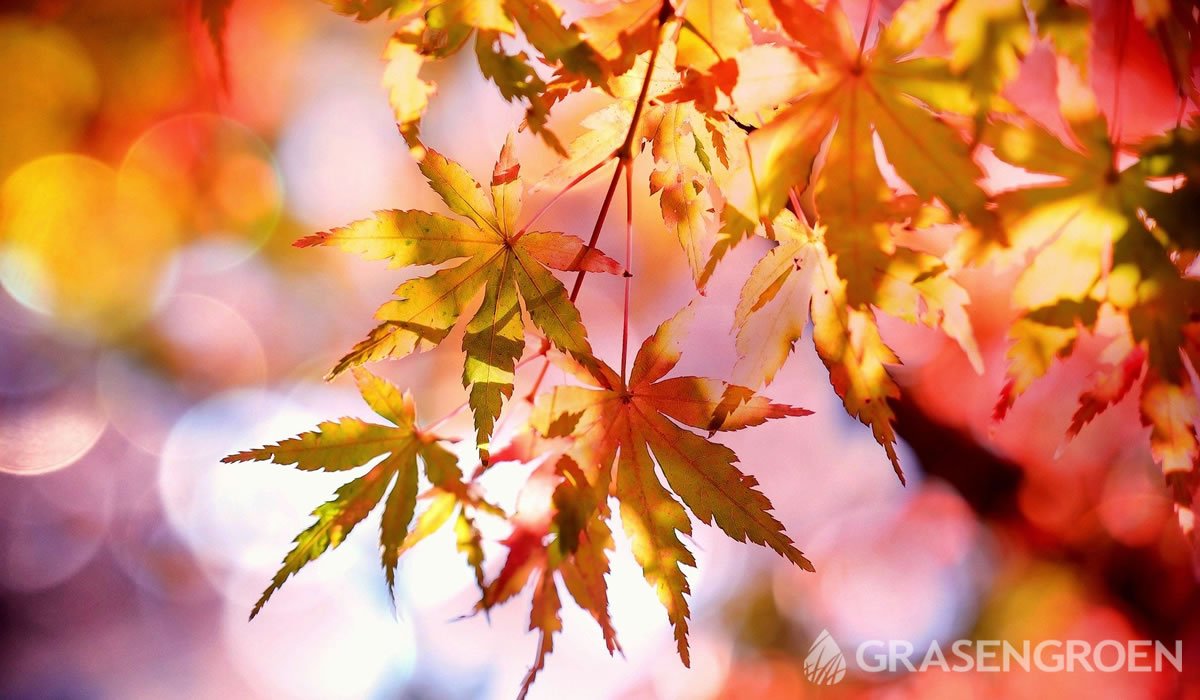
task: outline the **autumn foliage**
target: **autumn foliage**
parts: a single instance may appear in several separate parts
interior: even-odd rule
[[[301,238],[297,247],[335,248],[398,268],[423,267],[378,308],[374,328],[331,369],[329,378],[352,370],[365,401],[387,424],[342,418],[269,446],[234,454],[225,461],[267,460],[305,470],[368,469],[316,509],[253,614],[288,577],[338,543],[382,501],[381,558],[390,585],[401,554],[452,520],[459,549],[476,574],[481,612],[532,588],[530,627],[541,635],[524,693],[552,650],[564,591],[598,623],[610,653],[621,648],[608,614],[607,580],[614,507],[639,565],[664,606],[686,665],[691,520],[770,549],[804,570],[813,568],[772,513],[771,500],[714,434],[810,413],[762,394],[807,332],[846,411],[869,428],[903,482],[893,423],[897,357],[880,331],[880,314],[937,329],[954,340],[977,371],[984,369],[958,276],[963,270],[1022,268],[1010,298],[1020,315],[1008,330],[1007,382],[996,403],[996,421],[1085,335],[1105,340],[1104,367],[1081,395],[1067,437],[1132,391],[1185,533],[1193,533],[1199,411],[1193,377],[1200,362],[1200,290],[1195,279],[1200,131],[1187,117],[1196,95],[1195,7],[1179,0],[1083,5],[1058,0],[908,0],[896,6],[874,0],[846,10],[835,0],[634,0],[565,9],[548,0],[325,0],[338,13],[396,26],[384,50],[383,80],[401,133],[447,213],[397,209]],[[672,372],[688,347],[689,304],[633,350],[627,312],[639,278],[630,269],[633,246],[656,235],[676,238],[700,294],[729,250],[755,236],[773,243],[744,280],[732,330],[739,358],[730,378],[679,376]],[[524,107],[526,128],[561,156],[536,186],[557,193],[537,212],[521,207],[528,176],[510,138],[489,177],[476,177],[422,140],[421,121],[437,90],[423,69],[466,49],[503,97]],[[1143,37],[1178,94],[1179,111],[1159,116],[1160,134],[1123,138],[1119,70],[1099,77],[1093,53],[1102,10],[1124,35]],[[443,435],[441,420],[419,422],[412,398],[363,366],[433,349],[463,353],[462,380],[475,434]],[[625,324],[620,358],[597,357],[576,303],[588,274],[624,276]],[[588,238],[541,229],[537,221],[564,193],[592,177],[610,178]],[[1044,81],[1058,114],[1031,114],[1010,89],[1035,46],[1053,52],[1053,75]],[[516,513],[491,504],[478,477],[516,463],[530,473]],[[648,186],[661,208],[661,228],[634,230],[631,197],[636,158],[651,162]],[[585,91],[606,96],[572,141],[555,136],[555,107]],[[484,569],[479,518],[508,520],[507,557],[493,578]],[[599,241],[604,222],[618,201],[626,205],[625,239]],[[497,420],[517,402],[521,429],[494,441]],[[446,443],[473,439],[478,459],[462,465]],[[543,382],[551,362],[574,379],[555,387]],[[514,398],[515,376],[535,376],[529,396]],[[438,348],[459,325],[466,326],[461,349]],[[221,2],[204,5],[219,27]],[[1098,107],[1100,87],[1114,104]]]

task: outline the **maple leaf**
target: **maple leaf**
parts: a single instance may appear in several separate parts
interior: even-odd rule
[[[1101,359],[1104,363],[1103,368],[1094,374],[1090,382],[1091,387],[1079,396],[1079,405],[1066,432],[1066,440],[1072,440],[1084,426],[1105,410],[1119,402],[1130,392],[1142,375],[1146,359],[1145,352],[1139,347],[1129,348],[1127,343],[1118,341],[1111,344],[1105,351]]]
[[[953,49],[950,60],[950,67],[954,73],[963,76],[980,105],[980,116],[986,116],[992,99],[997,96],[1005,85],[1015,78],[1024,57],[1032,47],[1033,34],[1023,0],[1003,0],[997,3],[984,0],[957,0],[948,14],[944,32]]]
[[[435,347],[445,338],[482,289],[483,302],[467,324],[463,345],[466,356],[463,379],[475,419],[478,442],[486,460],[488,437],[506,399],[512,395],[515,364],[524,350],[524,325],[522,309],[553,346],[589,365],[595,360],[578,312],[562,284],[547,269],[617,273],[622,266],[572,235],[554,232],[525,232],[516,226],[522,196],[518,165],[512,156],[511,139],[504,148],[492,176],[490,198],[462,167],[430,149],[419,168],[448,207],[466,221],[419,211],[382,211],[374,217],[298,240],[296,246],[334,246],[377,260],[388,260],[392,266],[435,265],[458,259],[466,259],[429,276],[408,280],[395,290],[396,299],[383,305],[375,316],[382,322],[335,365],[328,378],[362,363],[403,356]]]
[[[697,288],[702,291],[707,280],[705,272],[716,238],[715,206],[711,195],[713,164],[708,155],[714,148],[705,116],[689,104],[669,104],[662,107],[653,136],[652,149],[655,165],[650,177],[650,193],[659,193],[659,202],[664,224],[675,236],[685,253]]]
[[[811,53],[812,73],[804,80],[792,77],[800,89],[793,104],[781,110],[748,137],[749,159],[726,187],[725,228],[734,238],[750,234],[760,221],[770,222],[794,195],[817,183],[817,206],[822,209],[822,220],[832,228],[853,226],[862,238],[879,238],[875,219],[859,210],[878,212],[877,182],[882,180],[875,156],[877,135],[887,161],[923,201],[937,199],[955,215],[966,216],[986,242],[1004,239],[979,180],[983,175],[961,135],[929,109],[973,114],[975,106],[964,83],[952,74],[945,60],[931,57],[907,58],[935,26],[943,1],[911,0],[898,7],[891,22],[882,29],[874,47],[869,49],[851,34],[847,18],[837,3],[830,3],[823,13],[803,0],[771,0],[781,27]],[[813,170],[819,150],[831,133],[843,156]],[[851,217],[839,223],[834,216]]]
[[[360,521],[385,500],[380,533],[383,567],[391,590],[399,555],[410,546],[409,536],[423,537],[430,526],[424,513],[416,531],[408,532],[417,505],[418,459],[424,464],[427,477],[433,483],[475,506],[482,503],[466,494],[455,456],[437,443],[442,439],[417,428],[412,395],[359,367],[353,372],[364,401],[380,416],[392,424],[384,425],[347,417],[321,423],[316,430],[266,446],[229,455],[222,462],[269,461],[307,471],[344,471],[361,467],[383,456],[364,474],[340,487],[332,499],[313,510],[316,522],[296,537],[294,547],[284,558],[282,566],[251,611],[252,620],[270,598],[294,574],[327,551],[340,545]],[[493,506],[485,506],[487,512],[499,512]]]
[[[681,566],[695,566],[695,559],[678,536],[691,534],[691,523],[684,505],[704,524],[716,523],[731,539],[768,546],[796,565],[809,570],[813,567],[785,533],[782,524],[771,515],[771,503],[756,487],[758,482],[738,469],[734,452],[680,426],[710,431],[737,430],[779,417],[808,415],[805,409],[773,403],[749,389],[716,380],[691,376],[664,379],[680,359],[683,328],[694,312],[688,307],[662,325],[639,349],[627,382],[604,363],[597,362],[597,369],[576,374],[590,386],[560,386],[538,398],[531,424],[544,433],[565,415],[578,418],[567,454],[578,464],[600,503],[606,502],[611,487],[619,503],[622,523],[632,542],[634,556],[662,602],[675,629],[676,646],[685,664],[689,663],[687,628],[689,586]],[[679,502],[660,482],[655,464],[662,472]]]
[[[398,33],[389,39],[383,55],[386,65],[382,81],[388,92],[388,97],[398,129],[410,146],[416,147],[418,125],[428,106],[429,99],[436,91],[435,85],[422,79],[420,73],[426,59],[403,33]]]
[[[831,254],[835,231],[819,227],[815,230],[804,225],[787,209],[777,216],[773,226],[778,244],[757,263],[742,289],[734,318],[739,358],[734,370],[734,380],[753,388],[771,382],[792,351],[811,315],[815,348],[830,373],[831,381],[849,413],[871,428],[876,440],[883,446],[899,478],[905,480],[894,447],[893,413],[887,401],[900,393],[886,366],[899,362],[881,338],[871,306],[904,320],[941,328],[958,342],[978,371],[983,366],[964,307],[967,293],[945,274],[945,266],[935,257],[898,246],[871,282],[872,294],[859,304],[851,300],[850,291],[861,272],[843,273],[845,262],[855,259]]]
[[[1188,175],[1188,157],[1171,156],[1175,149],[1186,151],[1187,135],[1177,135],[1174,149],[1161,140],[1147,145],[1143,157],[1124,167],[1119,166],[1120,147],[1109,136],[1107,123],[1074,70],[1059,61],[1059,91],[1063,113],[1078,146],[1067,145],[1033,121],[999,122],[990,128],[984,139],[1001,159],[1029,170],[1056,176],[1056,182],[1001,193],[997,198],[1012,236],[1013,253],[1036,253],[1013,288],[1013,303],[1024,311],[1010,332],[1009,379],[996,406],[994,416],[1001,420],[1022,392],[1047,372],[1056,359],[1069,356],[1082,332],[1093,332],[1115,338],[1103,358],[1107,368],[1094,376],[1095,386],[1084,392],[1067,437],[1073,436],[1086,422],[1128,393],[1145,368],[1139,404],[1143,422],[1151,428],[1151,449],[1166,473],[1192,471],[1198,452],[1195,430],[1196,400],[1183,358],[1196,356],[1192,330],[1200,304],[1200,282],[1185,276],[1172,258],[1171,248],[1187,248],[1194,243],[1190,234],[1192,197],[1187,186],[1170,194],[1151,186],[1154,177]],[[1146,218],[1149,211],[1161,218]]]
[[[556,0],[324,0],[336,11],[366,21],[385,15],[401,23],[387,44],[384,80],[399,127],[430,183],[456,217],[394,210],[296,242],[299,246],[332,245],[401,267],[439,265],[435,273],[406,281],[377,313],[380,324],[332,369],[331,376],[352,367],[365,398],[392,426],[342,419],[273,446],[232,455],[227,461],[266,459],[307,469],[367,469],[318,509],[253,613],[297,570],[338,543],[381,501],[386,501],[380,533],[389,587],[401,554],[453,520],[458,547],[474,571],[484,611],[532,587],[530,629],[539,633],[535,659],[520,689],[523,698],[562,631],[562,588],[599,623],[610,653],[619,648],[608,612],[609,496],[616,498],[635,558],[666,608],[686,665],[691,516],[811,569],[736,456],[711,436],[807,411],[771,402],[756,391],[772,382],[811,320],[813,343],[847,412],[869,427],[902,480],[890,401],[900,394],[891,369],[899,360],[881,337],[877,313],[942,329],[981,368],[962,289],[952,277],[961,261],[1033,259],[1012,291],[1022,316],[1010,328],[1009,379],[995,410],[998,418],[1087,332],[1109,340],[1066,431],[1067,439],[1136,389],[1142,422],[1182,510],[1196,506],[1199,408],[1191,378],[1200,361],[1200,284],[1190,273],[1200,255],[1200,140],[1195,123],[1142,145],[1135,159],[1112,137],[1085,89],[1094,11],[1063,0],[903,0],[870,46],[874,2],[860,35],[835,0],[620,0],[570,22]],[[610,160],[619,161],[612,188],[638,152],[651,150],[650,193],[657,196],[666,231],[678,239],[701,292],[727,250],[761,229],[773,246],[749,272],[735,312],[738,358],[733,384],[701,377],[668,377],[678,362],[690,307],[659,327],[638,352],[629,377],[594,358],[577,310],[550,270],[618,272],[619,264],[570,235],[517,228],[523,190],[509,143],[493,171],[489,196],[461,167],[419,144],[419,125],[437,88],[422,70],[471,44],[482,73],[506,99],[526,106],[525,124],[564,157],[545,182],[574,184]],[[511,459],[534,466],[511,519],[504,566],[488,580],[477,515],[503,513],[486,503],[437,438],[417,429],[410,399],[356,365],[434,348],[463,322],[464,380],[482,459],[475,475]],[[490,449],[494,424],[512,395],[517,364],[525,349],[526,316],[560,354],[549,354],[582,383],[538,395],[528,429],[498,450]],[[1058,87],[1070,137],[1064,140],[1019,115],[1001,96],[1037,40],[1049,42],[1060,58]],[[1181,95],[1194,97],[1197,20],[1191,0],[1116,1],[1159,42]],[[583,122],[586,131],[565,150],[547,127],[552,105],[589,85],[615,98]],[[990,195],[982,188],[979,147],[1020,168],[1057,177],[1056,181]],[[951,255],[929,255],[903,235],[928,223],[966,223]],[[922,46],[941,23],[947,57],[925,55]],[[432,487],[416,494],[420,465]],[[223,8],[228,0],[203,0],[202,8]]]
[[[1195,3],[1189,0],[1154,0],[1150,2],[1130,2],[1136,14],[1148,30],[1158,41],[1180,96],[1196,101],[1199,96],[1194,78],[1195,69],[1200,63],[1200,20],[1196,15]]]
[[[729,108],[728,99],[738,82],[740,66],[734,58],[752,45],[752,37],[746,15],[737,0],[704,0],[700,2],[689,2],[682,6],[681,27],[676,43],[675,64],[681,74],[681,85],[664,97],[665,101],[689,103],[701,112],[715,119],[724,119]]]
[[[530,61],[530,57],[524,52],[509,53],[503,50],[500,32],[480,30],[477,34],[475,48],[477,61],[482,74],[496,85],[500,93],[507,101],[524,100],[527,105],[525,123],[535,134],[539,134],[548,145],[561,155],[567,153],[558,139],[546,126],[552,101],[547,96],[547,85],[537,73]]]
[[[1105,30],[1116,30],[1118,39],[1122,45],[1117,52],[1123,52],[1133,32],[1143,31],[1147,40],[1156,42],[1180,98],[1196,101],[1199,96],[1194,78],[1195,70],[1200,63],[1200,23],[1196,15],[1196,3],[1192,0],[1114,0],[1088,4],[1095,19],[1089,28],[1094,36]],[[1118,53],[1117,72],[1121,69],[1120,62],[1124,60],[1124,53]],[[1086,63],[1080,69],[1086,75]],[[1107,22],[1099,18],[1107,14]]]
[[[523,54],[511,56],[495,49],[500,34],[513,35],[516,30],[512,19],[505,13],[500,0],[450,0],[446,2],[419,2],[411,0],[397,3],[391,9],[391,16],[404,19],[401,27],[390,39],[383,55],[387,65],[383,79],[399,130],[416,154],[422,151],[418,138],[419,123],[427,108],[429,98],[436,90],[436,86],[420,77],[421,70],[428,61],[445,58],[459,51],[473,33],[478,31],[477,52],[483,73],[499,85],[504,98],[511,100],[519,96],[531,99],[519,89],[528,83],[528,74],[523,78],[512,64],[524,62]],[[546,107],[534,95],[529,108],[534,115],[544,114]],[[535,116],[531,124],[536,131],[544,124],[544,119]],[[547,132],[547,140],[553,146],[558,142]]]
[[[576,23],[566,27],[563,23],[563,10],[550,0],[505,0],[505,8],[520,26],[530,44],[534,46],[549,63],[562,65],[567,71],[584,76],[600,85],[608,74],[603,59],[585,40],[581,30]]]
[[[563,9],[554,0],[322,0],[337,12],[352,16],[361,21],[368,21],[387,13],[393,19],[409,20],[409,27],[419,27],[419,41],[425,53],[444,57],[457,51],[475,30],[514,35],[518,26],[528,42],[549,65],[560,64],[569,72],[583,75],[600,85],[612,74],[624,71],[629,65],[623,62],[643,49],[655,25],[652,21],[661,15],[670,16],[671,4],[662,0],[629,0],[606,12],[565,25]]]
[[[509,549],[504,564],[493,580],[484,587],[476,609],[488,610],[512,598],[534,580],[529,629],[539,633],[535,659],[522,684],[520,697],[524,697],[553,649],[553,636],[562,629],[559,614],[561,606],[557,585],[560,581],[578,605],[590,614],[600,627],[610,654],[621,650],[609,615],[606,576],[609,571],[608,553],[614,546],[607,522],[608,510],[597,498],[595,489],[573,459],[564,453],[569,442],[560,438],[548,438],[529,432],[518,436],[513,443],[497,453],[495,458],[538,463],[519,494],[512,532],[502,543]]]
[[[575,24],[581,36],[604,63],[606,78],[629,71],[638,55],[651,49],[654,43],[658,41],[661,25],[674,13],[670,1],[658,0],[620,0],[606,11],[580,18]],[[593,81],[603,87],[604,81]]]
[[[677,41],[676,64],[681,69],[686,67],[704,70],[734,56],[753,43],[745,15],[737,0],[700,0],[693,2],[689,0],[682,15],[683,28]]]

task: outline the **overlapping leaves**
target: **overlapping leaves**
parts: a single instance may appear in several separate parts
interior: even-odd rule
[[[1140,404],[1143,421],[1151,427],[1151,448],[1166,473],[1191,472],[1199,453],[1195,431],[1196,403],[1184,357],[1195,363],[1195,313],[1200,307],[1200,284],[1185,273],[1197,250],[1193,222],[1185,216],[1194,184],[1170,193],[1151,186],[1155,178],[1196,175],[1187,144],[1195,141],[1194,131],[1184,129],[1147,145],[1143,157],[1123,167],[1103,116],[1098,112],[1088,90],[1071,83],[1070,72],[1059,75],[1068,87],[1063,96],[1064,115],[1079,146],[1068,146],[1035,122],[1001,122],[990,128],[986,138],[1000,158],[1030,170],[1057,176],[1056,182],[1001,193],[999,199],[1016,251],[1038,251],[1013,290],[1013,301],[1025,311],[1010,331],[1009,378],[995,412],[1001,419],[1021,393],[1046,372],[1057,358],[1069,356],[1082,332],[1091,331],[1110,338],[1111,346],[1104,358],[1108,367],[1095,376],[1095,386],[1083,394],[1068,436],[1073,436],[1085,423],[1129,392],[1144,374]]]
[[[609,571],[609,552],[613,546],[612,534],[606,521],[607,504],[587,478],[580,466],[564,452],[571,442],[564,438],[573,426],[574,419],[557,424],[546,437],[533,431],[522,433],[494,456],[496,460],[538,464],[522,489],[513,518],[513,531],[503,542],[507,550],[503,567],[483,589],[477,609],[488,610],[511,599],[533,581],[530,629],[540,633],[534,662],[521,687],[523,698],[553,648],[555,634],[561,631],[559,581],[582,610],[587,611],[600,626],[609,653],[621,650],[609,615],[606,576]]]
[[[308,470],[367,469],[314,512],[317,522],[300,535],[254,613],[290,575],[337,544],[383,500],[383,563],[390,584],[400,554],[452,519],[486,611],[532,587],[531,629],[539,633],[537,655],[521,693],[541,669],[562,626],[560,585],[600,626],[609,652],[619,649],[608,611],[611,498],[615,497],[635,557],[665,607],[686,664],[691,520],[714,523],[733,539],[768,546],[801,568],[811,568],[733,452],[710,436],[808,412],[766,400],[756,390],[772,382],[811,321],[814,345],[846,410],[870,428],[900,475],[891,403],[900,392],[889,368],[898,362],[875,320],[880,313],[942,329],[980,369],[964,289],[953,279],[960,265],[1030,259],[1012,294],[1021,315],[1010,330],[1009,379],[996,412],[1000,415],[1086,332],[1109,339],[1101,370],[1082,396],[1068,436],[1136,388],[1153,450],[1186,508],[1196,494],[1197,404],[1190,377],[1200,359],[1200,293],[1191,272],[1200,250],[1194,214],[1200,201],[1200,138],[1193,124],[1124,153],[1085,86],[1095,22],[1084,8],[1058,0],[906,0],[882,24],[853,31],[840,3],[797,0],[620,1],[590,8],[571,21],[553,0],[326,0],[335,10],[364,21],[385,15],[399,24],[386,49],[385,81],[399,126],[429,183],[456,216],[395,210],[298,241],[300,247],[333,245],[397,267],[439,266],[432,274],[407,280],[377,313],[377,327],[334,366],[331,377],[353,367],[365,399],[391,426],[343,418],[272,446],[233,455],[227,461],[270,460]],[[667,377],[679,361],[689,309],[664,324],[640,347],[628,377],[595,358],[578,310],[552,271],[616,273],[624,267],[571,235],[522,229],[520,168],[509,144],[494,169],[488,193],[460,166],[420,143],[418,126],[436,89],[422,73],[425,66],[471,44],[481,71],[506,99],[526,106],[526,125],[563,156],[544,184],[571,187],[612,160],[619,164],[602,211],[607,211],[620,174],[649,146],[651,193],[657,195],[665,233],[678,239],[700,291],[732,245],[761,232],[773,246],[748,273],[734,314],[739,357],[732,384],[705,377]],[[411,399],[357,365],[431,349],[444,341],[465,316],[463,382],[482,458],[476,474],[517,461],[533,468],[511,517],[503,566],[488,579],[477,516],[496,513],[435,437],[416,427]],[[490,443],[525,350],[526,318],[578,381],[533,394],[534,412],[512,440],[496,451]],[[1066,140],[1020,114],[1004,96],[1039,41],[1058,53],[1060,100],[1070,133]],[[1131,4],[1132,14],[1155,33],[1181,95],[1193,95],[1196,22],[1183,2]],[[564,149],[549,129],[551,108],[587,88],[602,91],[613,101],[583,120],[585,132]],[[983,152],[1054,181],[991,194],[984,187]],[[936,255],[913,232],[932,224],[959,231],[950,255]],[[424,511],[416,516],[420,466],[431,485]],[[658,233],[639,225],[635,240]]]
[[[648,182],[651,193],[659,195],[659,205],[664,225],[683,249],[697,287],[702,289],[712,272],[710,259],[719,224],[714,193],[728,171],[731,143],[740,144],[744,134],[727,119],[703,113],[689,100],[679,98],[683,77],[676,67],[675,49],[668,43],[661,48],[651,75],[647,56],[640,58],[627,72],[615,77],[608,86],[616,101],[589,116],[583,123],[587,130],[568,145],[568,156],[546,175],[538,187],[561,186],[613,158],[632,128],[637,128],[631,141],[635,155],[649,145],[655,163]],[[639,122],[635,127],[632,121],[644,81],[648,86]]]
[[[553,0],[323,0],[336,11],[366,22],[385,14],[401,23],[384,53],[389,66],[384,77],[402,134],[419,150],[418,127],[435,87],[419,75],[426,62],[446,58],[473,40],[477,62],[483,75],[494,83],[505,99],[526,104],[526,124],[552,147],[563,150],[557,139],[546,127],[547,118],[558,91],[550,89],[537,67],[539,63],[556,67],[568,83],[578,80],[604,88],[611,77],[628,70],[634,56],[656,38],[660,18],[671,15],[672,5],[661,0],[636,0],[567,25],[562,8]],[[519,35],[535,54],[506,47]]]
[[[856,259],[830,253],[836,239],[836,230],[810,229],[786,209],[777,216],[773,226],[778,243],[752,270],[743,289],[735,313],[739,359],[734,375],[750,387],[770,383],[793,349],[811,317],[815,349],[830,372],[831,383],[843,401],[848,413],[868,425],[886,452],[899,478],[904,478],[894,446],[893,413],[888,401],[900,395],[887,367],[900,362],[881,337],[872,309],[878,309],[902,319],[941,328],[959,343],[977,369],[983,368],[966,310],[967,293],[945,273],[945,266],[936,257],[896,245],[882,268],[855,269]],[[850,290],[868,274],[866,303],[855,303]],[[895,204],[898,213],[903,211],[903,199]]]
[[[1004,236],[979,184],[983,174],[964,138],[930,108],[954,112],[971,111],[974,104],[964,83],[952,73],[945,60],[932,57],[909,57],[936,25],[943,2],[936,0],[909,0],[898,9],[871,49],[866,47],[866,34],[855,37],[838,3],[831,3],[823,13],[803,0],[772,0],[771,5],[783,30],[799,45],[800,54],[793,62],[797,92],[791,103],[769,118],[749,138],[749,159],[729,188],[725,216],[727,233],[735,237],[749,232],[761,221],[770,222],[789,201],[813,185],[824,224],[845,231],[845,240],[855,240],[857,255],[885,254],[876,181],[883,179],[876,162],[875,137],[882,143],[883,155],[898,175],[922,200],[939,200],[953,215],[965,217],[986,241]],[[813,170],[823,143],[829,138],[841,155]]]

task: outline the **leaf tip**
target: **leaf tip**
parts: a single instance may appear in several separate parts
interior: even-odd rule
[[[491,185],[495,187],[514,182],[519,178],[520,165],[516,160],[513,154],[513,136],[510,132],[508,136],[493,170]]]
[[[991,419],[993,423],[998,423],[1003,421],[1014,404],[1017,396],[1015,380],[1009,379],[1002,389],[992,412]]]
[[[815,413],[811,410],[786,404],[778,404],[782,416],[791,417],[800,417],[812,415]]]
[[[332,237],[331,232],[323,231],[311,234],[298,239],[292,243],[293,247],[300,248],[308,248],[323,245]]]

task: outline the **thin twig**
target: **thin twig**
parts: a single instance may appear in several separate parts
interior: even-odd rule
[[[464,410],[469,406],[469,402],[464,402],[440,418],[422,428],[421,432],[428,434],[445,423]],[[548,339],[543,338],[542,343],[537,353],[523,359],[516,363],[513,370],[515,372],[538,358],[547,356],[551,346]]]
[[[586,247],[581,249],[571,267],[580,267],[570,295],[570,301],[575,302],[581,289],[582,283],[587,271],[581,267],[582,262],[589,251],[595,248],[597,242],[615,192],[621,172],[627,163],[624,159],[619,158],[592,232]]]
[[[546,375],[551,363],[548,355],[545,362],[525,398],[528,403],[533,403],[536,398],[537,392]]]

